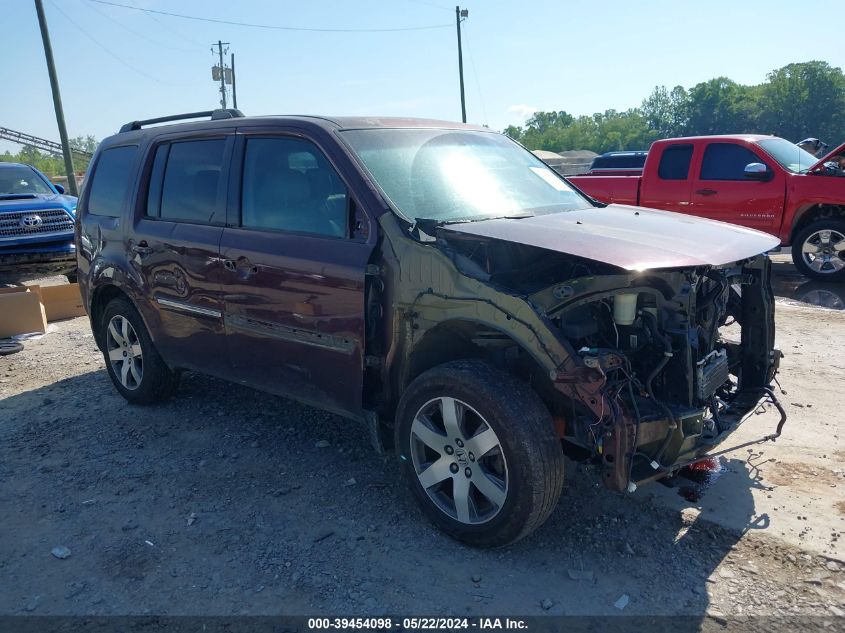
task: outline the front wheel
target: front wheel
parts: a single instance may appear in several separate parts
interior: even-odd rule
[[[538,396],[528,385],[482,361],[466,360],[444,364],[422,374],[411,383],[401,398],[396,417],[396,444],[402,468],[415,498],[429,518],[450,536],[474,546],[493,547],[513,543],[538,528],[550,515],[560,496],[563,480],[563,454],[550,414]]]
[[[149,404],[167,399],[173,394],[178,386],[179,376],[167,366],[157,351],[136,308],[126,298],[114,298],[105,308],[101,322],[100,338],[103,344],[103,352],[108,372],[116,388],[127,401],[137,404]]]
[[[812,279],[826,281],[845,281],[845,220],[837,219],[825,219],[811,223],[796,235],[792,245],[792,255],[795,266],[804,275]]]

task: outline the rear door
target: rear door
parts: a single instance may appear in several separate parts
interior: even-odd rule
[[[691,189],[690,168],[692,162],[694,147],[692,143],[675,143],[667,145],[660,146],[659,155],[649,156],[645,174],[641,181],[639,206],[685,213],[690,213],[690,193]],[[650,164],[653,160],[657,161],[656,170]]]
[[[147,167],[147,190],[139,198],[133,234],[128,244],[132,263],[143,283],[157,322],[154,327],[157,332],[156,343],[160,352],[171,365],[195,369],[212,374],[228,376],[222,311],[221,280],[223,269],[219,257],[219,247],[226,216],[227,176],[235,134],[225,135],[218,132],[212,135],[201,134],[163,140],[151,149]]]
[[[705,147],[692,189],[692,212],[696,215],[741,225],[772,233],[777,233],[785,199],[785,176],[782,169],[773,169],[772,159],[754,151],[752,147],[730,142],[711,142]],[[759,181],[748,179],[743,171],[749,163],[764,163],[772,175],[769,181]]]
[[[313,141],[294,132],[287,134],[245,134],[236,145],[238,194],[230,200],[230,225],[222,232],[221,253],[225,268],[223,287],[228,351],[234,373],[240,381],[342,413],[358,414],[361,408],[364,359],[364,303],[365,275],[374,234],[334,161]]]

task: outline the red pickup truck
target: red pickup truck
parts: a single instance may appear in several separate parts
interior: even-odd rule
[[[757,135],[725,135],[680,138],[661,140],[651,146],[641,176],[616,176],[586,175],[569,177],[569,181],[588,195],[604,203],[627,204],[679,212],[737,224],[767,232],[778,237],[783,246],[791,246],[794,263],[801,272],[811,278],[830,281],[845,281],[845,170],[839,167],[840,156],[845,166],[845,144],[819,159],[790,142],[778,137]]]

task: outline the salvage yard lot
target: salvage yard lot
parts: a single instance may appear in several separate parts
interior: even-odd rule
[[[780,378],[789,419],[781,440],[730,454],[722,461],[726,472],[705,489],[680,478],[673,489],[655,483],[628,496],[605,491],[590,468],[568,462],[564,495],[552,518],[530,538],[500,550],[477,551],[455,543],[427,523],[404,490],[393,456],[376,456],[356,423],[249,389],[189,373],[175,399],[148,409],[127,404],[112,388],[85,317],[57,323],[22,353],[0,359],[0,568],[0,614],[325,614],[424,613],[441,615],[518,614],[686,614],[693,615],[804,614],[820,615],[819,625],[845,612],[845,547],[841,535],[845,509],[845,442],[841,417],[845,366],[838,341],[845,340],[845,313],[780,301],[777,311],[778,345],[786,353]],[[771,412],[750,420],[729,442],[736,443],[772,432],[777,417]],[[57,546],[71,550],[63,560],[50,553]]]

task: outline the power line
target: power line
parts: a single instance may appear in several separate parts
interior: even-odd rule
[[[354,29],[332,28],[312,28],[262,24],[241,22],[196,16],[133,6],[105,0],[87,0],[90,2],[144,12],[191,20],[242,27],[290,31],[349,33],[368,33],[414,31],[447,28],[451,28],[451,24],[388,28],[368,28]]]
[[[101,16],[136,36],[149,42],[155,45],[183,52],[195,52],[192,50],[159,42],[136,30],[120,22],[94,6],[89,4],[89,8]]]
[[[77,23],[52,0],[49,0],[50,4],[60,13],[64,16],[66,20],[80,31],[84,35],[104,51],[120,63],[128,68],[141,75],[156,82],[169,85],[180,85],[170,82],[165,82],[137,68],[124,60],[91,35]]]

